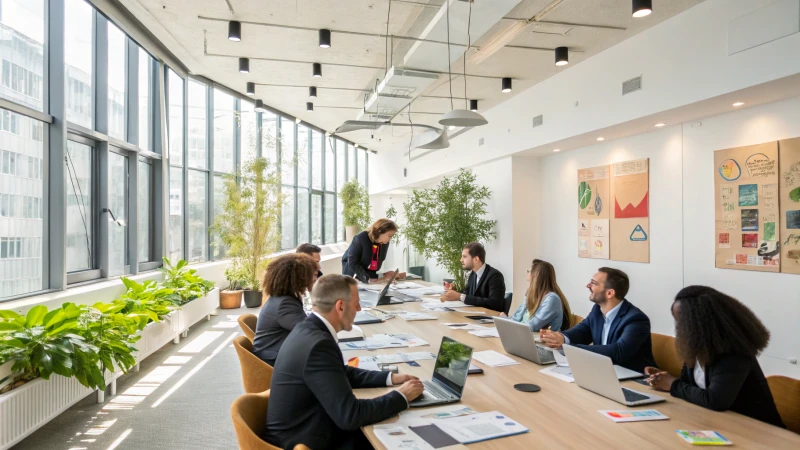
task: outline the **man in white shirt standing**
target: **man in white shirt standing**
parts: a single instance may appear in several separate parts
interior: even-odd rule
[[[318,279],[312,293],[313,314],[294,328],[283,343],[274,367],[266,427],[263,438],[268,442],[281,448],[291,448],[300,443],[312,448],[359,449],[371,447],[359,428],[387,419],[408,408],[408,404],[422,393],[424,387],[417,377],[382,371],[371,371],[345,366],[338,344],[337,332],[352,329],[356,314],[360,310],[357,283],[353,278],[331,274]],[[353,393],[353,388],[369,388],[401,385],[395,390],[374,399],[357,399]]]

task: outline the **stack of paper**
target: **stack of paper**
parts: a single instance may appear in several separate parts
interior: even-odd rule
[[[399,340],[405,344],[404,346],[410,347],[425,346],[429,345],[428,342],[412,334],[402,333],[401,334],[379,335],[374,336],[386,336],[394,340]]]
[[[444,289],[440,286],[431,286],[427,287],[419,286],[421,287],[403,289],[399,291],[407,295],[416,297],[420,297],[424,295],[440,295],[444,293]]]
[[[395,348],[406,347],[408,346],[403,340],[395,339],[388,335],[379,335],[381,334],[368,337],[361,341],[347,342],[340,342],[339,346],[342,351],[355,350],[372,350],[386,348]]]
[[[496,367],[521,364],[520,363],[509,357],[492,350],[487,350],[473,353],[472,358],[477,361],[492,367]]]
[[[426,288],[426,286],[421,285],[417,283],[409,281],[402,281],[396,283],[392,285],[392,289],[398,290],[417,289]]]
[[[468,306],[460,301],[447,301],[441,302],[440,300],[432,299],[434,300],[429,299],[425,299],[426,303],[423,304],[423,308],[426,305],[431,304],[444,307],[451,308],[463,308]]]
[[[407,321],[435,320],[437,320],[438,317],[422,313],[414,312],[406,312],[397,315]]]
[[[561,380],[572,383],[574,380],[571,369],[568,366],[554,365],[541,370],[540,372],[550,376],[552,376]]]
[[[489,328],[485,327],[472,323],[443,323],[443,325],[449,327],[447,328],[462,330],[489,330]]]
[[[598,412],[612,420],[616,423],[625,422],[649,421],[658,420],[666,420],[669,418],[656,410],[599,410]]]
[[[496,328],[489,328],[489,329],[470,331],[468,332],[471,334],[480,337],[495,337],[499,338],[499,336],[498,332]]]
[[[688,442],[694,445],[709,446],[727,446],[734,444],[716,431],[706,430],[701,431],[683,430],[676,430],[680,437],[681,437]]]

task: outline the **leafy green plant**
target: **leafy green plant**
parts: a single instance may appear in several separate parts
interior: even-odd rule
[[[343,221],[345,226],[356,226],[359,230],[363,230],[369,227],[370,223],[370,212],[369,197],[367,189],[358,182],[356,177],[344,183],[339,194],[343,207]]]
[[[201,297],[210,291],[214,286],[213,282],[204,279],[196,274],[196,270],[188,267],[188,263],[184,260],[181,260],[174,266],[167,257],[163,258],[164,263],[163,267],[159,269],[164,275],[163,287],[170,289],[179,296],[179,301],[181,305],[197,298]]]
[[[181,296],[175,293],[175,289],[163,287],[153,280],[147,280],[140,283],[127,278],[121,278],[127,289],[122,296],[112,302],[113,311],[105,307],[100,303],[92,305],[102,312],[118,312],[126,315],[137,321],[137,328],[142,331],[149,322],[159,322],[178,307],[182,302]]]
[[[221,207],[221,213],[217,214],[212,230],[219,234],[221,240],[227,249],[228,256],[232,257],[237,268],[237,281],[248,288],[258,290],[259,286],[258,279],[268,263],[267,255],[279,250],[281,241],[280,226],[280,216],[284,199],[280,183],[280,173],[264,158],[256,158],[246,163],[238,179],[236,174],[225,175],[224,195]]]
[[[96,367],[98,359],[101,366],[101,376],[107,369],[113,372],[118,369],[127,371],[136,364],[133,354],[136,350],[133,344],[142,337],[137,335],[139,320],[134,316],[121,313],[125,305],[110,303],[101,303],[86,308],[80,316],[78,334],[93,345],[94,354],[86,358],[85,364],[92,364]],[[104,378],[101,383],[90,387],[105,388]],[[86,386],[80,375],[76,372],[76,377]]]
[[[477,185],[475,175],[470,171],[462,169],[455,177],[443,179],[434,189],[414,190],[404,204],[406,219],[404,235],[411,245],[415,248],[426,258],[436,258],[437,265],[448,271],[454,278],[454,289],[461,291],[466,284],[466,276],[461,267],[460,259],[462,250],[467,243],[478,241],[485,241],[496,237],[495,229],[496,221],[483,219],[486,213],[487,200],[491,197],[491,191],[486,187]]]

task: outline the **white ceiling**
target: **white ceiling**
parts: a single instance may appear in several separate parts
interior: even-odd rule
[[[364,92],[323,89],[329,87],[369,90],[382,78],[386,64],[402,67],[404,57],[415,42],[394,40],[390,53],[392,62],[388,63],[385,38],[333,33],[331,49],[318,48],[318,32],[243,24],[241,43],[227,40],[227,19],[254,22],[379,34],[385,34],[389,0],[124,0],[120,1],[195,74],[204,76],[243,94],[248,81],[264,84],[291,85],[301,87],[256,86],[256,96],[268,105],[331,132],[346,120],[355,119],[363,103]],[[508,45],[547,48],[570,47],[570,65],[555,67],[553,52],[504,47],[479,64],[472,64],[467,56],[466,73],[499,78],[467,77],[467,97],[480,100],[480,111],[485,111],[532,86],[698,3],[703,0],[653,0],[653,15],[634,20],[631,15],[631,0],[563,0],[543,21],[611,27],[619,29],[541,23],[528,25]],[[412,122],[438,126],[439,115],[451,110],[450,88],[454,97],[464,97],[463,60],[459,58],[452,65],[452,87],[445,72],[422,95],[445,98],[418,97],[411,105]],[[420,37],[439,9],[392,0],[389,35]],[[373,135],[366,131],[347,133],[342,137],[379,152],[407,149],[411,133],[408,127],[386,127]],[[550,4],[553,0],[521,0],[505,17],[530,19]],[[464,42],[463,33],[458,33],[467,19],[461,0],[451,0],[451,41]],[[500,31],[512,24],[512,19],[485,25],[490,30],[472,43],[480,48]],[[323,66],[323,78],[311,78],[311,64],[255,60],[261,58],[320,62]],[[319,86],[314,113],[305,111],[309,86]],[[500,77],[513,77],[514,92],[506,94],[500,92]],[[250,57],[250,74],[238,73],[237,58],[241,56]],[[442,6],[445,0],[405,0]],[[425,44],[442,50],[442,60],[447,60],[446,45]],[[408,114],[402,112],[393,121],[409,123]],[[373,67],[367,68],[334,66],[330,63]],[[464,100],[456,99],[455,108],[464,108]],[[463,51],[463,47],[455,46],[450,52]],[[473,26],[482,19],[473,15]],[[474,9],[479,3],[492,0],[475,0]]]

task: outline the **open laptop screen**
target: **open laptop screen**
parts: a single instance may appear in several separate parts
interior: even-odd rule
[[[473,350],[473,348],[446,337],[443,337],[436,361],[433,375],[433,379],[437,380],[445,385],[460,395],[462,392],[467,378]]]

